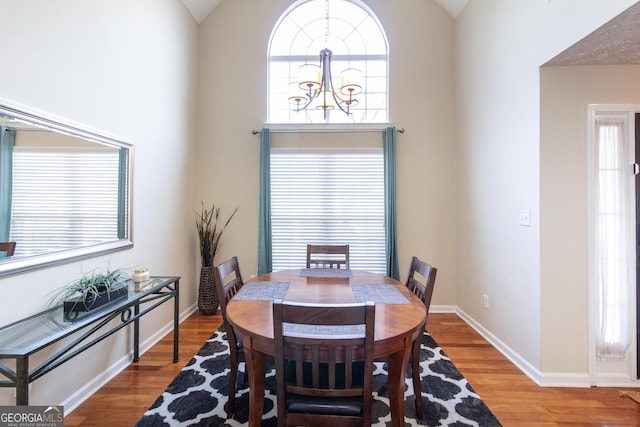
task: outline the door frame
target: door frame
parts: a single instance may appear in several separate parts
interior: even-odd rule
[[[640,113],[640,104],[588,104],[587,109],[587,140],[586,155],[587,163],[586,167],[587,191],[587,228],[588,256],[587,260],[588,272],[588,366],[590,385],[595,386],[615,386],[638,385],[638,369],[637,314],[636,298],[630,299],[630,320],[636,328],[636,333],[630,333],[631,345],[630,343],[628,374],[622,375],[614,373],[599,373],[597,368],[596,353],[597,317],[599,300],[595,275],[595,226],[596,220],[594,212],[595,200],[594,194],[595,182],[595,171],[597,166],[596,149],[595,121],[597,113],[619,113],[627,116],[627,136],[629,140],[627,155],[634,159],[635,143],[634,135],[635,119],[634,113]],[[632,202],[630,215],[631,229],[635,229],[636,215],[636,204]],[[638,292],[637,287],[636,266],[630,269],[636,297]],[[632,238],[633,251],[636,247],[636,240]],[[635,199],[636,190],[634,186],[633,193]]]

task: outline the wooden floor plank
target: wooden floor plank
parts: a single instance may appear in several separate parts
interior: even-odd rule
[[[579,426],[587,427],[640,426],[640,405],[628,398],[619,397],[617,388],[573,388],[539,387],[455,314],[431,313],[426,327],[443,349],[504,426],[537,427]],[[206,316],[196,313],[180,324],[180,361],[172,364],[172,333],[140,357],[139,362],[131,365],[93,395],[65,418],[65,427],[84,426],[133,426],[148,408],[221,323],[220,315]]]
[[[640,405],[627,398],[620,398],[617,388],[575,388],[539,387],[492,346],[482,346],[487,342],[459,317],[453,314],[429,314],[427,329],[503,425],[524,427],[531,426],[541,427],[550,426],[598,426],[602,427],[625,426],[640,426]],[[466,345],[472,342],[476,347]]]

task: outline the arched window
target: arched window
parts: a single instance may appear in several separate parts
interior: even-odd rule
[[[386,36],[378,20],[371,10],[359,0],[298,0],[282,15],[272,31],[268,52],[269,69],[268,123],[388,123],[387,78],[387,68],[388,50]],[[309,98],[298,98],[298,104],[290,100],[292,96],[290,86],[292,82],[300,82],[300,67],[306,64],[321,65],[322,49],[329,49],[332,53],[330,64],[332,77],[331,82],[336,93],[340,92],[341,81],[339,77],[343,70],[356,69],[362,73],[358,84],[362,89],[356,97],[356,102],[345,101],[342,105],[350,114],[343,112],[337,105],[332,109],[317,108],[316,104],[322,95],[304,109],[296,110],[304,105]],[[339,95],[345,100],[349,95]],[[321,80],[317,71],[317,80]]]

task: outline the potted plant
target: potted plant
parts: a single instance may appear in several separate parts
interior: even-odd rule
[[[201,270],[200,283],[198,295],[198,308],[201,313],[207,315],[215,314],[219,305],[214,279],[213,271],[215,258],[220,242],[223,233],[239,208],[236,208],[220,228],[218,224],[220,213],[220,208],[216,208],[213,203],[210,209],[206,208],[203,201],[200,212],[194,211],[196,215],[195,221],[200,243],[201,265]]]
[[[81,313],[90,311],[96,309],[116,300],[127,296],[128,292],[128,286],[126,282],[130,279],[129,273],[119,269],[117,270],[108,270],[103,273],[92,272],[87,274],[63,287],[56,296],[52,300],[53,305],[63,305],[64,320],[76,320]]]

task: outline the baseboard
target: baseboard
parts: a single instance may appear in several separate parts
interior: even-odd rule
[[[563,387],[586,388],[591,387],[588,373],[542,373],[538,384],[543,387]]]
[[[509,360],[519,369],[533,381],[540,386],[540,371],[523,358],[516,352],[490,332],[474,319],[465,312],[459,308],[457,308],[456,312],[462,319],[485,339],[495,348]]]
[[[544,373],[532,365],[515,351],[499,339],[474,319],[458,307],[456,312],[462,319],[485,339],[495,348],[536,384],[543,387],[572,387],[581,388],[590,387],[589,378],[588,373]]]
[[[61,402],[65,411],[65,415],[68,415],[101,388],[125,369],[132,363],[133,355],[133,350],[119,359],[99,375],[95,377],[81,388]],[[170,321],[144,341],[140,342],[139,347],[139,355],[141,356],[156,344],[169,333],[173,331],[173,321]],[[179,315],[179,323],[181,323],[197,310],[197,304],[193,304]]]
[[[597,380],[598,387],[621,387],[636,388],[640,387],[640,380],[632,380],[626,375],[611,373],[607,374],[602,374],[598,376]]]
[[[431,305],[429,309],[429,313],[458,313],[457,308],[456,306],[446,305]]]

